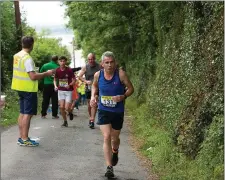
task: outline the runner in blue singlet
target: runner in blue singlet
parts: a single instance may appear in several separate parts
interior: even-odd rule
[[[99,124],[104,138],[104,142],[103,147],[104,155],[107,167],[105,175],[107,177],[114,177],[113,166],[117,165],[118,159],[118,152],[120,141],[119,136],[123,125],[124,115],[124,100],[133,93],[134,89],[132,84],[124,71],[121,69],[116,68],[116,64],[114,54],[108,51],[102,54],[102,65],[103,69],[95,73],[93,82],[92,87],[92,91],[90,103],[91,107],[98,107],[98,120],[97,124]],[[128,89],[124,92],[124,86]],[[99,91],[99,96],[97,95]]]

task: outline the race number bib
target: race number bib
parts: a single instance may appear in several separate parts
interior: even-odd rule
[[[117,103],[116,101],[115,103],[112,99],[112,96],[101,96],[101,102],[104,106],[109,107],[115,107]]]
[[[59,87],[66,87],[68,84],[68,80],[66,79],[60,79],[59,82]]]

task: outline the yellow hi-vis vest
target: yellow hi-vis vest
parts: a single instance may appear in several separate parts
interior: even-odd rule
[[[31,57],[28,53],[22,50],[23,51],[21,51],[14,55],[13,70],[13,75],[11,89],[19,91],[32,92],[37,92],[38,90],[38,81],[36,80],[31,80],[27,72],[26,73],[25,64],[26,60],[30,59]],[[34,67],[35,69],[35,65],[33,63]]]

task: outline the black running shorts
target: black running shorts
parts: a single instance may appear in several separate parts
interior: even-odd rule
[[[121,130],[123,126],[124,116],[124,112],[113,112],[101,110],[98,110],[98,120],[97,124],[100,125],[111,124],[112,128],[116,130]]]

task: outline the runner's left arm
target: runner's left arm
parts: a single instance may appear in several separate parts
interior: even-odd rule
[[[97,105],[98,91],[98,80],[100,72],[100,71],[96,72],[94,75],[94,79],[92,85],[91,95],[91,99],[90,102],[91,106],[96,106]]]
[[[126,90],[123,96],[124,98],[125,99],[133,94],[134,90],[134,88],[126,73],[126,72],[121,69],[120,71],[119,69],[119,74],[121,82],[125,85],[126,89]]]
[[[71,72],[72,82],[68,85],[70,86],[74,86],[76,82],[76,78],[73,71],[72,70],[71,68]]]
[[[71,86],[75,85],[76,81],[76,78],[72,78],[72,82],[68,85]]]

